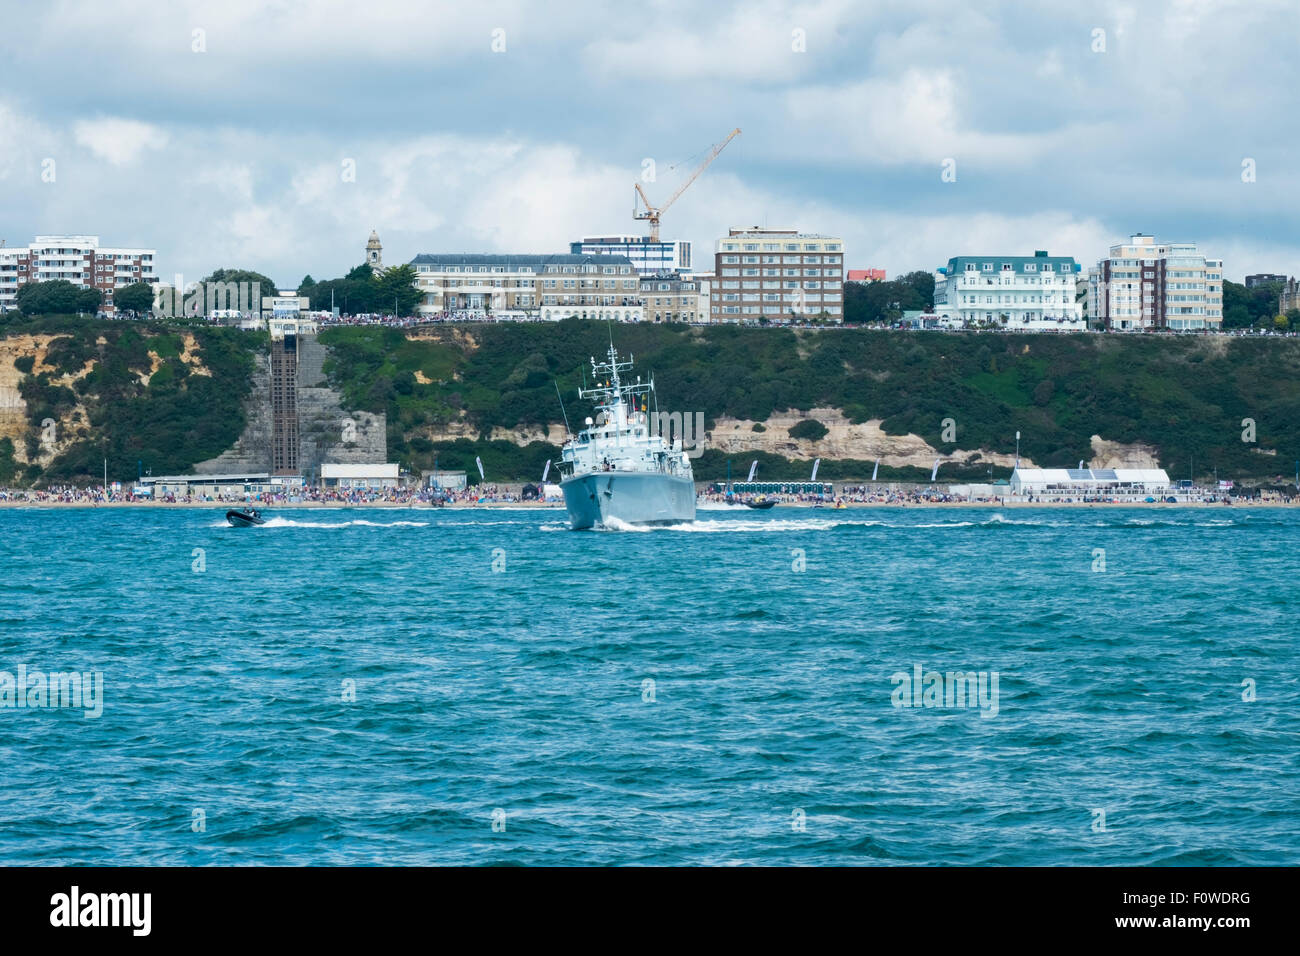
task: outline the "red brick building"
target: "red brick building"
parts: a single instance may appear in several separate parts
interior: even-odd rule
[[[156,284],[155,249],[100,248],[98,236],[37,236],[30,246],[22,248],[0,248],[0,312],[16,308],[17,289],[28,282],[64,280],[78,286],[98,288],[103,294],[101,310],[109,314],[114,313],[113,294],[116,289],[142,281]]]

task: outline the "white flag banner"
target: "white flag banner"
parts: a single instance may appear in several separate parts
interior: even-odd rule
[[[547,480],[552,462],[548,460],[545,465],[543,475],[541,480],[542,480],[543,485]]]
[[[937,471],[940,464],[940,459],[936,459],[933,466],[932,473],[930,481],[933,482],[935,481],[937,475]]]
[[[820,457],[814,461],[810,481],[816,482],[817,472],[821,461]]]
[[[747,482],[753,482],[756,472],[758,465],[758,461],[754,460],[751,465],[748,476]]]
[[[879,459],[877,459],[874,466],[871,480],[874,484],[877,478],[879,463]]]
[[[479,472],[481,480],[485,480],[484,468],[480,457],[476,456],[476,462],[477,468]]]

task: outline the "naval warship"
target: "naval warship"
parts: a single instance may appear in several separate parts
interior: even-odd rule
[[[596,387],[579,389],[579,397],[595,402],[596,418],[585,418],[586,427],[563,446],[560,464],[562,491],[571,526],[575,530],[626,525],[671,524],[695,520],[696,499],[691,462],[679,439],[670,446],[661,435],[652,435],[648,413],[654,390],[654,381],[624,383],[623,374],[631,375],[633,361],[621,362],[612,343],[605,363],[590,359]]]

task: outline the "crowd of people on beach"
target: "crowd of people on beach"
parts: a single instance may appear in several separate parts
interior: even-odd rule
[[[290,504],[351,505],[463,505],[529,503],[519,493],[494,485],[481,485],[458,490],[428,488],[344,489],[309,487],[295,488],[286,493],[261,492],[238,495],[207,495],[137,494],[127,488],[105,490],[103,486],[74,487],[61,485],[43,489],[0,489],[0,502],[38,504],[77,504],[81,505],[143,503],[193,504],[204,503],[239,505],[259,504],[268,506]]]
[[[42,489],[0,489],[0,504],[82,505],[147,503],[253,505],[397,506],[562,505],[561,495],[546,496],[539,487],[536,498],[515,487],[489,484],[456,489],[422,487],[345,489],[306,486],[275,493],[266,492],[209,496],[162,494],[158,495],[138,494],[126,487],[56,485]],[[835,496],[803,493],[752,495],[728,495],[715,491],[702,492],[697,499],[700,505],[743,505],[761,499],[789,505],[819,508],[844,508],[857,505],[998,504],[1066,504],[1147,503],[1144,498],[1015,496],[968,497],[930,488],[906,489],[864,486],[843,486]],[[1177,499],[1177,504],[1293,504],[1298,500],[1291,495],[1267,493],[1256,496],[1183,495]]]
[[[698,502],[713,504],[747,504],[760,500],[774,501],[778,503],[815,507],[847,507],[851,504],[911,504],[964,503],[968,498],[931,489],[908,490],[888,489],[844,488],[840,494],[830,496],[804,493],[772,493],[760,495],[744,494],[704,493],[698,496]],[[983,499],[970,499],[970,501],[983,501]]]

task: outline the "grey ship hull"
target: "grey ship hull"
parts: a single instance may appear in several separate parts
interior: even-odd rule
[[[570,522],[574,531],[620,523],[631,525],[670,524],[694,521],[696,513],[694,483],[692,479],[653,472],[612,472],[589,473],[562,480],[561,485]]]

